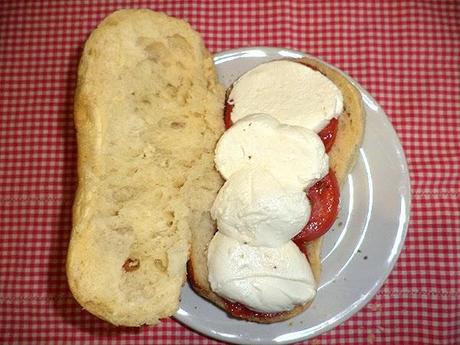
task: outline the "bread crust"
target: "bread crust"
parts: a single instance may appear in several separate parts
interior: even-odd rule
[[[98,317],[115,325],[132,326],[158,323],[160,319],[173,315],[178,308],[180,291],[186,276],[186,265],[190,248],[191,228],[214,228],[208,211],[223,181],[214,168],[213,149],[223,129],[221,116],[225,92],[218,82],[211,56],[205,48],[199,34],[184,21],[148,10],[119,10],[105,18],[87,40],[79,65],[74,107],[74,119],[77,132],[78,160],[78,186],[73,207],[73,223],[66,264],[67,279],[71,292],[82,307]]]
[[[354,85],[337,70],[314,58],[306,57],[298,59],[288,59],[308,66],[320,72],[332,80],[341,91],[344,98],[344,110],[338,119],[338,129],[336,139],[329,153],[330,168],[334,171],[339,184],[342,187],[349,172],[352,168],[356,160],[362,140],[364,128],[365,115],[360,93]],[[201,243],[197,244],[192,241],[191,257],[188,263],[188,276],[194,290],[199,294],[226,311],[225,300],[211,290],[208,280],[207,257],[207,245],[211,240],[215,231],[200,235]],[[321,272],[321,249],[323,238],[321,237],[306,244],[307,255],[316,281],[319,281]],[[312,301],[288,311],[279,313],[269,318],[254,316],[244,317],[240,319],[261,323],[272,323],[287,320],[303,312],[310,306]],[[227,97],[229,93],[227,89]]]

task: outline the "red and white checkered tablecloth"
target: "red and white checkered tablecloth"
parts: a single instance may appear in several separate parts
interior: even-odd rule
[[[115,9],[123,8],[146,7],[188,20],[202,34],[209,49],[214,52],[240,47],[257,45],[293,48],[315,55],[337,66],[351,75],[373,94],[389,115],[407,153],[412,182],[412,215],[405,248],[390,278],[371,303],[342,325],[313,340],[309,344],[460,344],[460,3],[455,1],[312,1],[267,1],[259,4],[242,1],[104,1],[78,0],[57,2],[2,0],[0,6],[0,122],[0,344],[212,344],[217,343],[184,327],[172,319],[166,320],[157,327],[143,327],[139,329],[115,328],[83,311],[71,296],[66,283],[64,263],[71,224],[71,209],[76,178],[76,147],[72,105],[77,64],[84,40],[100,20]]]

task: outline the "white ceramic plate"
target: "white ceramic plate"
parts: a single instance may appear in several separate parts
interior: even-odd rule
[[[181,306],[175,317],[181,322],[199,332],[214,338],[229,342],[243,344],[286,344],[311,338],[333,328],[348,319],[370,301],[382,285],[390,273],[402,248],[409,218],[410,200],[410,185],[407,165],[400,142],[386,115],[369,93],[353,80],[347,76],[361,92],[366,112],[365,136],[358,160],[341,194],[341,209],[337,221],[325,237],[322,255],[322,275],[317,295],[311,307],[303,313],[288,321],[267,325],[246,322],[231,318],[223,311],[194,293],[188,285],[183,288]],[[221,82],[227,87],[246,71],[266,61],[289,57],[303,57],[303,53],[284,49],[255,47],[232,50],[217,54],[214,59]]]

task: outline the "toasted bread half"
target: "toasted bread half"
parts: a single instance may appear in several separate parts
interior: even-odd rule
[[[340,186],[343,186],[347,175],[353,166],[357,156],[362,141],[365,116],[360,93],[343,74],[316,59],[306,57],[304,58],[291,60],[308,66],[322,73],[335,83],[342,93],[344,98],[344,109],[338,120],[338,129],[335,141],[329,153],[330,161],[330,168],[334,171]],[[189,279],[195,291],[225,310],[226,306],[225,301],[211,290],[208,280],[207,257],[207,246],[217,229],[194,229],[192,233],[192,240],[191,255],[188,264],[188,271]],[[271,323],[286,320],[299,314],[309,307],[310,302],[304,305],[297,306],[293,310],[274,314],[269,317],[257,314],[241,318],[247,320],[262,323]],[[307,244],[307,254],[316,282],[320,280],[321,266],[321,251],[322,237]]]
[[[83,308],[95,315],[116,325],[133,326],[158,323],[159,319],[173,315],[178,308],[180,291],[186,276],[186,265],[189,255],[192,229],[199,229],[205,233],[212,233],[215,226],[208,212],[223,181],[214,167],[214,147],[224,128],[222,117],[225,90],[219,85],[211,56],[206,50],[200,37],[186,22],[148,10],[120,10],[107,17],[93,32],[87,41],[80,61],[75,99],[75,121],[78,145],[78,185],[73,210],[73,224],[66,265],[68,282],[73,295]]]

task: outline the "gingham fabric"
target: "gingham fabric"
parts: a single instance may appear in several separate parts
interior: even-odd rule
[[[117,8],[152,8],[187,20],[202,34],[207,45],[212,52],[247,46],[287,47],[313,54],[337,66],[351,75],[372,93],[388,114],[403,144],[408,159],[412,183],[412,214],[405,248],[390,278],[371,303],[345,323],[308,343],[317,344],[460,344],[460,151],[460,3],[453,1],[376,2],[372,1],[269,1],[257,3],[225,1],[71,1],[59,2],[2,0],[0,6],[0,88],[1,92],[0,167],[0,344],[211,344],[218,343],[188,329],[172,319],[166,320],[156,327],[143,327],[139,329],[117,328],[97,319],[81,309],[72,297],[66,283],[64,263],[71,225],[71,209],[76,180],[76,146],[72,106],[77,64],[84,40],[100,20]]]

